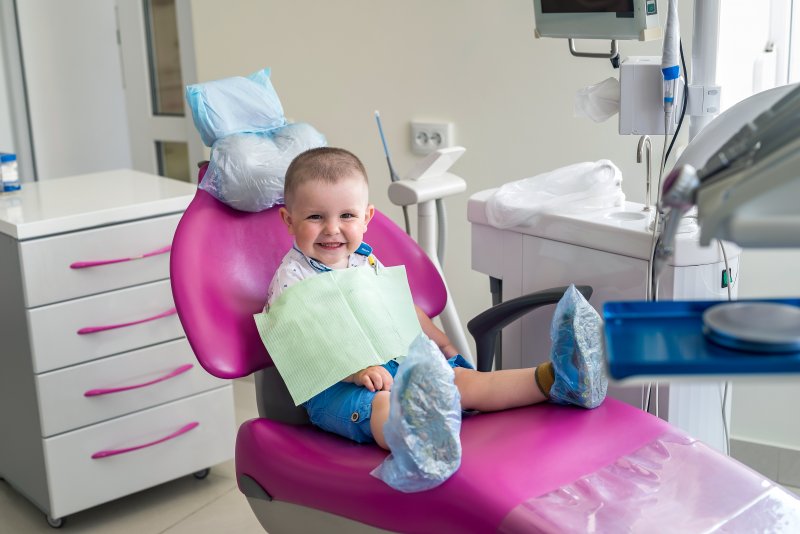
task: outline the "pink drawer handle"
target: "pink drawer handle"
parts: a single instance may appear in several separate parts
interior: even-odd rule
[[[176,308],[171,308],[171,309],[154,316],[139,320],[126,323],[110,325],[85,327],[78,330],[77,334],[82,335],[95,333],[108,330],[126,327],[135,325],[151,321],[169,316],[177,313]]]
[[[80,269],[105,265],[136,260],[167,253],[171,251],[171,245],[166,246],[158,249],[138,256],[106,260],[86,261],[75,262],[70,265],[70,269]]]
[[[101,389],[95,389],[87,390],[84,394],[85,397],[91,397],[127,391],[149,386],[175,377],[188,371],[195,366],[192,364],[184,364],[165,375],[153,380],[143,383],[124,387]]]
[[[195,421],[187,424],[178,430],[162,438],[152,442],[132,447],[121,449],[99,451],[91,455],[91,459],[98,459],[126,453],[156,445],[177,437],[199,426],[199,422]]]

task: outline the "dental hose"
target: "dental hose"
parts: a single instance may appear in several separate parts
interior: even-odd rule
[[[382,127],[379,110],[374,111],[378,129],[389,171],[391,182],[399,181],[399,177],[395,171],[392,164],[390,155]],[[402,206],[405,230],[407,235],[411,235],[410,221],[407,206]]]
[[[680,75],[679,57],[680,45],[680,38],[678,14],[678,0],[669,0],[663,45],[662,58],[664,121],[664,142],[658,179],[656,205],[646,281],[646,301],[658,301],[658,275],[654,272],[657,241],[661,219],[661,211],[662,179],[666,164],[667,142],[669,135],[669,128],[674,108],[675,92]],[[651,395],[653,383],[647,385],[646,400],[644,409],[649,412]],[[658,382],[655,382],[655,394],[656,400],[655,413],[658,417]]]

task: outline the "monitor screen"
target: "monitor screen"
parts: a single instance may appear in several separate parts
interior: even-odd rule
[[[541,5],[542,13],[591,13],[595,12],[628,13],[632,15],[634,10],[634,0],[541,0]]]

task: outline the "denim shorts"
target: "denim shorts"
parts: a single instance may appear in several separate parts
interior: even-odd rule
[[[374,439],[370,426],[372,402],[377,392],[371,392],[365,387],[346,382],[339,382],[303,403],[311,422],[324,430],[335,433],[360,443],[373,443]],[[451,367],[474,368],[460,354],[446,360]],[[394,359],[382,366],[394,377],[396,375],[399,365]]]

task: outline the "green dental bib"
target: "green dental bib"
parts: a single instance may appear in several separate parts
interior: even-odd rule
[[[304,280],[286,289],[270,307],[269,312],[253,315],[262,340],[297,406],[354,373],[370,366],[379,365],[406,354],[410,344],[421,331],[407,279],[404,266],[377,269],[362,267],[325,272]]]

